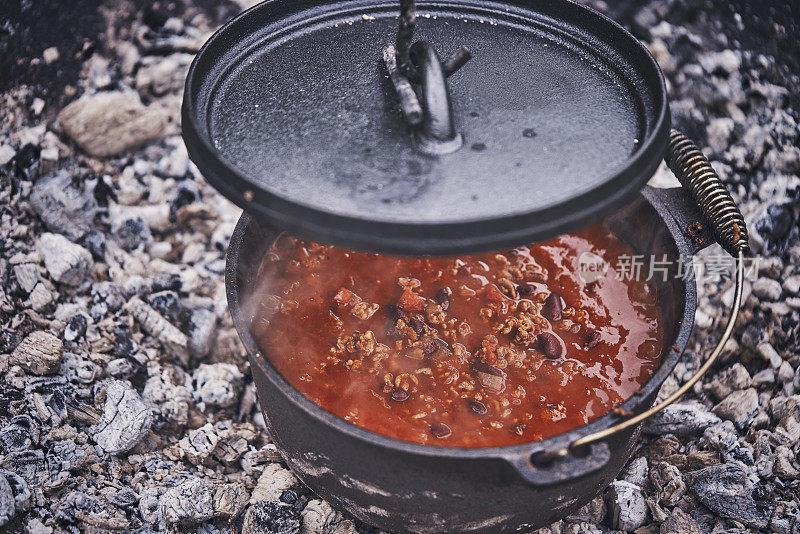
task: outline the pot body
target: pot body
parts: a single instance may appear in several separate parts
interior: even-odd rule
[[[612,425],[620,419],[611,413],[566,434],[520,446],[485,449],[459,449],[417,445],[387,438],[358,428],[319,408],[294,389],[280,376],[257,346],[249,330],[249,320],[241,304],[254,281],[261,259],[278,232],[244,214],[231,239],[226,280],[229,303],[236,326],[248,352],[261,406],[271,438],[288,465],[309,488],[335,506],[370,524],[395,533],[484,533],[526,532],[563,518],[587,503],[615,478],[633,453],[641,427],[634,427],[614,434],[577,457],[571,455],[541,466],[534,460],[538,453],[566,447],[577,438]],[[639,201],[608,221],[611,226],[640,254],[690,255],[707,243],[689,240],[684,228],[700,217],[681,190],[647,190]],[[691,328],[696,302],[694,279],[674,279],[659,285],[659,304],[665,321],[666,347],[672,346],[658,370],[643,388],[644,394],[627,400],[622,406],[631,411],[640,411],[652,406],[662,382],[670,374],[686,344]]]

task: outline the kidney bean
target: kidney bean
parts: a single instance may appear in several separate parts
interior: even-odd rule
[[[551,292],[545,300],[542,309],[542,316],[551,321],[556,321],[561,320],[563,307],[561,298],[556,292]]]
[[[472,412],[478,415],[485,415],[488,411],[486,406],[482,402],[472,399],[468,400],[468,406]]]
[[[407,400],[410,396],[408,392],[399,388],[392,391],[390,398],[394,401],[399,402],[403,402]]]
[[[445,423],[437,422],[430,425],[430,434],[439,439],[447,437],[451,434],[451,429]]]
[[[585,348],[590,349],[595,347],[599,344],[601,340],[601,336],[600,332],[596,331],[592,331],[587,336],[585,344]]]
[[[542,351],[549,359],[556,359],[562,356],[562,348],[561,344],[556,336],[548,332],[543,332],[538,336],[539,340],[539,344]]]
[[[529,283],[520,284],[517,288],[517,292],[520,297],[526,297],[532,295],[536,290],[535,284]]]
[[[435,298],[436,303],[440,306],[443,311],[447,311],[450,306],[450,299],[452,292],[449,287],[445,287],[437,291]]]
[[[420,319],[416,317],[412,317],[409,322],[409,324],[416,334],[419,336],[423,335],[425,332],[425,323]]]

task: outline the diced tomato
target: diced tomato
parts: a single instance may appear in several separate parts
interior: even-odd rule
[[[426,301],[423,297],[413,292],[410,288],[406,287],[403,292],[398,303],[400,307],[407,311],[420,311],[424,309]]]

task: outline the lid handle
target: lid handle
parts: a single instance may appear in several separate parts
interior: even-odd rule
[[[422,41],[411,44],[416,22],[415,0],[400,0],[401,9],[396,44],[384,47],[383,58],[399,99],[403,113],[409,125],[417,129],[416,135],[417,145],[423,152],[436,155],[446,154],[458,150],[462,144],[462,137],[455,132],[452,109],[446,78],[458,70],[472,57],[470,51],[463,46],[443,63],[432,44]],[[412,83],[419,85],[420,95],[419,97]]]

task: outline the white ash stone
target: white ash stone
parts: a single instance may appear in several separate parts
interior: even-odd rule
[[[240,460],[240,464],[245,473],[251,476],[257,473],[261,473],[266,466],[275,463],[280,462],[282,459],[274,444],[268,443],[258,450],[254,450],[245,452]]]
[[[780,299],[782,292],[781,283],[776,280],[769,278],[760,278],[752,283],[752,292],[755,296],[772,301],[776,301]]]
[[[178,140],[171,152],[159,162],[157,170],[159,174],[180,179],[184,178],[189,171],[191,162],[189,158],[187,150],[182,140]]]
[[[717,515],[735,520],[755,528],[764,529],[768,523],[768,510],[756,503],[753,497],[754,484],[745,466],[738,462],[729,463],[712,466],[690,473],[688,485],[699,501]]]
[[[173,249],[172,245],[168,242],[164,241],[153,241],[148,247],[148,253],[152,258],[161,259],[163,260],[165,258],[171,253]]]
[[[773,369],[778,369],[782,363],[783,359],[773,346],[768,342],[761,342],[756,347],[756,351],[760,354],[762,358],[768,362]]]
[[[54,373],[59,370],[63,353],[63,345],[61,340],[48,332],[40,331],[34,331],[27,336],[13,351],[9,360],[9,364],[18,365],[24,369],[38,375],[45,375]]]
[[[753,388],[749,388],[745,390],[734,391],[712,409],[713,413],[722,418],[732,421],[738,428],[743,429],[747,427],[749,423],[758,411],[759,404],[757,391]]]
[[[339,512],[335,511],[327,501],[315,499],[308,502],[308,503],[301,513],[302,523],[301,534],[355,534],[357,531],[354,524],[351,520],[345,520]]]
[[[77,286],[84,282],[93,264],[91,253],[79,245],[73,243],[60,234],[43,233],[37,241],[37,247],[44,260],[45,266],[51,277],[57,282],[72,286]]]
[[[214,341],[217,330],[216,326],[217,318],[213,310],[202,308],[198,308],[192,312],[189,323],[189,346],[195,356],[202,358],[208,354]]]
[[[705,448],[715,449],[722,453],[723,458],[730,461],[742,461],[746,460],[751,463],[754,459],[754,455],[752,447],[749,443],[739,439],[735,425],[730,421],[724,421],[706,429],[702,438],[697,442]]]
[[[775,428],[774,433],[775,437],[783,443],[793,445],[800,441],[800,395],[793,395],[777,406],[773,407],[773,414],[775,418],[779,420],[778,424]]]
[[[610,521],[612,528],[628,532],[632,532],[643,525],[647,518],[649,510],[640,486],[624,481],[614,480],[606,491],[606,502],[609,509]]]
[[[32,518],[26,525],[25,530],[25,534],[53,534],[54,531],[52,527],[46,526],[41,520],[37,518]]]
[[[796,296],[800,295],[800,275],[795,275],[787,277],[782,284],[782,288],[790,295]]]
[[[255,487],[252,492],[250,499],[251,504],[261,501],[278,501],[283,492],[297,485],[299,481],[291,471],[282,467],[278,464],[269,464],[264,469],[257,482]]]
[[[788,361],[783,361],[780,366],[777,373],[777,377],[780,381],[784,383],[791,382],[794,378],[795,373],[794,369]]]
[[[163,232],[169,230],[172,224],[169,219],[169,205],[165,203],[152,205],[152,204],[129,206],[112,202],[109,205],[109,217],[112,222],[112,226],[119,226],[124,221],[130,219],[139,218],[143,219],[151,230],[158,232]]]
[[[60,56],[60,53],[57,47],[56,46],[45,48],[42,54],[43,60],[44,58],[45,63],[49,64],[54,62],[58,60]]]
[[[16,154],[16,152],[13,147],[7,144],[2,144],[0,147],[0,166],[4,166],[14,158]]]
[[[128,358],[118,358],[108,362],[108,363],[105,367],[105,372],[108,376],[122,378],[130,376],[135,370],[134,364]]]
[[[41,278],[38,265],[31,263],[23,263],[14,266],[13,269],[14,275],[20,287],[26,294],[31,292]]]
[[[751,385],[752,380],[748,372],[741,363],[737,362],[730,367],[725,369],[716,375],[713,380],[705,385],[703,389],[710,392],[717,400],[721,400],[734,391],[747,388]]]
[[[670,507],[674,506],[680,501],[686,490],[686,486],[683,480],[679,469],[673,465],[665,462],[657,462],[649,474],[649,479],[656,491],[656,495],[660,504]]]
[[[695,402],[674,403],[649,419],[645,424],[644,431],[651,434],[661,435],[665,434],[686,435],[699,434],[708,427],[720,421],[719,417],[706,409],[702,404]]]
[[[31,308],[36,311],[39,312],[43,311],[51,307],[57,297],[53,293],[46,283],[42,282],[38,282],[29,296],[28,302]]]
[[[233,406],[236,402],[241,389],[243,376],[233,364],[218,363],[214,364],[201,364],[193,375],[194,387],[194,397],[207,405],[225,407]]]
[[[79,354],[71,352],[65,352],[63,356],[62,365],[62,372],[66,375],[67,379],[85,384],[89,384],[94,381],[97,371],[97,367],[95,363]]]
[[[109,204],[130,206],[137,204],[147,193],[147,187],[137,179],[133,166],[128,165],[119,176],[117,180],[115,192],[116,201]],[[112,211],[110,210],[112,220],[115,218]],[[109,182],[112,180],[105,180]]]
[[[119,92],[109,92],[81,98],[65,107],[58,115],[58,122],[66,134],[90,155],[102,157],[112,156],[140,146],[158,137],[166,125],[164,114],[153,106],[146,107],[135,97]]]
[[[677,63],[675,57],[671,54],[667,45],[663,40],[656,38],[647,47],[656,60],[664,73],[671,73],[675,71],[677,67]]]
[[[800,478],[800,470],[799,470],[792,451],[787,445],[780,445],[775,449],[774,460],[774,473],[783,478],[790,479],[796,479]]]
[[[217,486],[213,499],[213,503],[214,515],[225,517],[231,519],[235,519],[241,515],[248,503],[249,499],[248,493],[244,484],[238,483],[232,483]]]
[[[73,184],[71,176],[66,172],[60,171],[45,177],[37,181],[30,197],[31,205],[50,231],[62,234],[73,240],[79,239],[92,229],[93,220],[98,208],[97,204],[93,196],[79,189]]]
[[[215,431],[214,427],[210,422],[202,427],[191,431],[185,437],[180,440],[179,445],[187,459],[195,465],[203,465],[209,461],[219,442],[220,438]]]
[[[757,387],[774,383],[776,378],[775,371],[770,368],[768,368],[760,371],[753,376],[752,381],[752,386]]]
[[[618,478],[639,486],[644,487],[648,481],[648,463],[646,457],[637,457],[630,461],[620,474]]]
[[[149,92],[154,95],[159,96],[181,89],[185,82],[187,69],[194,56],[187,54],[173,54],[167,57],[147,56],[143,58],[135,79],[136,88],[141,93]]]
[[[158,505],[162,515],[168,524],[192,524],[202,522],[212,518],[214,514],[213,496],[214,488],[212,484],[206,480],[191,475],[174,487],[168,489],[158,498]]]
[[[727,117],[712,119],[706,129],[709,147],[717,154],[728,148],[735,124],[734,120]]]
[[[676,506],[661,525],[659,530],[659,534],[704,534],[696,520],[689,515],[680,508]]]
[[[144,331],[151,335],[160,341],[170,353],[184,361],[188,360],[188,349],[189,341],[183,333],[160,314],[137,296],[133,296],[124,307],[136,320],[140,325]]]
[[[188,388],[183,385],[180,377],[169,369],[165,369],[160,373],[150,377],[145,384],[142,395],[144,400],[158,410],[162,419],[178,427],[182,427],[188,422],[189,404],[191,400],[191,393]]]
[[[128,382],[119,380],[110,380],[105,384],[106,396],[102,417],[95,430],[94,440],[103,451],[110,454],[116,454],[127,451],[137,445],[149,430],[152,424],[152,415],[150,410],[136,391]]]
[[[728,73],[733,73],[739,70],[741,66],[741,58],[740,54],[732,50],[725,50],[718,52],[705,54],[700,57],[700,64],[707,73],[712,74],[719,70]]]
[[[0,476],[0,527],[6,525],[14,516],[16,512],[16,508],[12,489],[8,482],[4,476]]]

